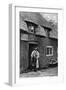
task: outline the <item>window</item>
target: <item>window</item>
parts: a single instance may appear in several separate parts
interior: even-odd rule
[[[48,36],[49,38],[50,34],[51,29],[49,28],[44,27],[46,28],[44,28],[46,35],[47,38]]]
[[[46,49],[46,56],[53,56],[53,47],[51,46],[47,46]]]
[[[34,26],[31,25],[28,27],[31,33],[34,33]]]
[[[46,37],[49,37],[49,30],[45,30],[46,34]]]
[[[28,29],[30,33],[34,33],[35,27],[36,25],[34,23],[27,21],[25,21],[27,25]]]

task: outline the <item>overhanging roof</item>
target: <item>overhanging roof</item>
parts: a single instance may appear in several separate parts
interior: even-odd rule
[[[40,26],[41,34],[39,30],[37,33],[38,34],[40,34],[45,36],[47,34],[43,34],[44,32],[43,33],[43,28],[41,26],[49,28],[47,29],[52,29],[50,32],[50,38],[54,38],[58,39],[58,35],[57,28],[53,29],[49,22],[42,17],[40,13],[32,12],[20,12],[20,29],[24,29],[22,30],[28,31],[28,29],[26,23],[23,21],[28,21],[38,25]]]
[[[50,28],[52,28],[49,22],[41,16],[41,14],[37,12],[20,12],[20,17],[25,21],[29,21],[34,23],[38,25],[44,26]]]

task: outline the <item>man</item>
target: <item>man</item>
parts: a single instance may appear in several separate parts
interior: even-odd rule
[[[35,71],[39,68],[39,59],[38,61],[39,57],[39,53],[36,47],[32,52],[31,54],[31,58],[32,66],[33,67]]]

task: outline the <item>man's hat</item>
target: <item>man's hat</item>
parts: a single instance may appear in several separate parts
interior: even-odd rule
[[[34,48],[36,50],[39,48]]]

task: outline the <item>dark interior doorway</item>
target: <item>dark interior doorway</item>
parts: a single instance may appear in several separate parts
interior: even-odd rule
[[[31,64],[31,54],[34,49],[34,48],[38,47],[38,44],[36,43],[29,43],[29,70],[31,66],[30,62]]]

